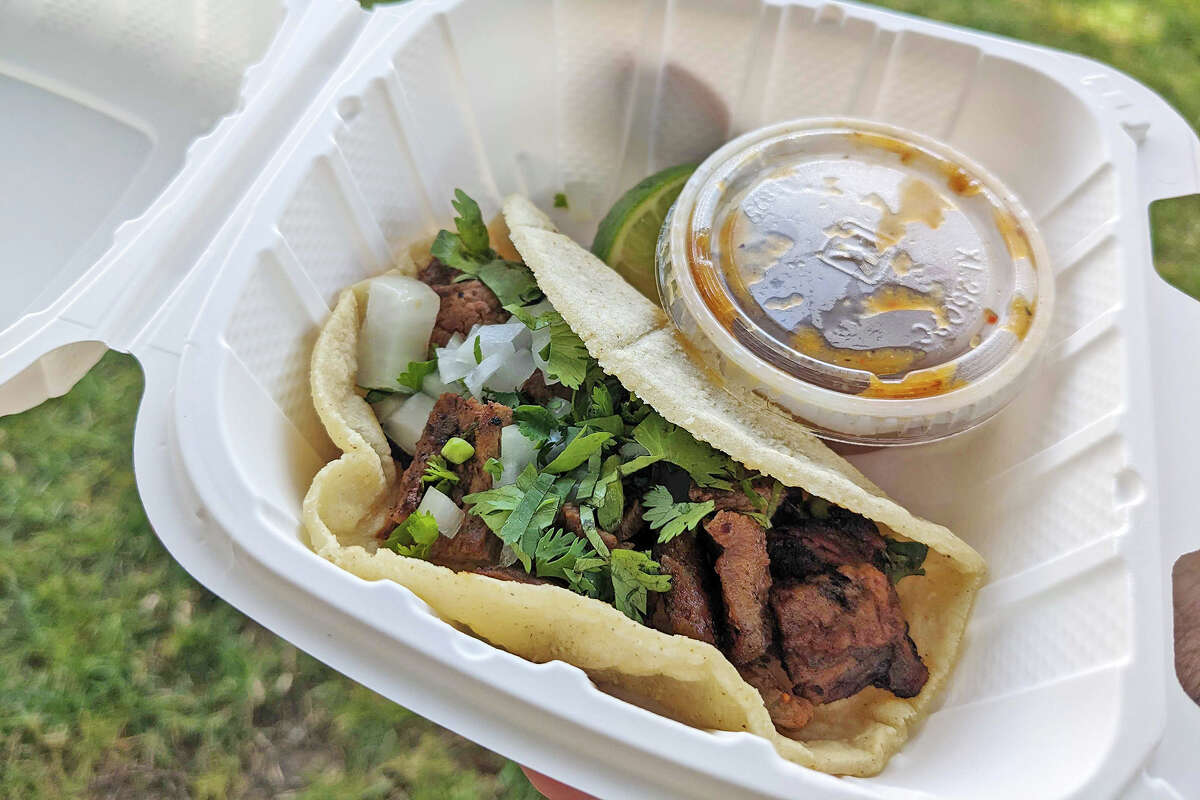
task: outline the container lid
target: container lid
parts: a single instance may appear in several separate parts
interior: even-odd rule
[[[666,234],[671,238],[665,252],[679,264],[659,264],[677,290],[689,319],[679,327],[701,347],[742,369],[720,369],[720,374],[745,381],[833,438],[872,442],[923,441],[966,429],[992,413],[1016,392],[1009,384],[1026,370],[1046,332],[1053,289],[1043,248],[1027,212],[996,179],[947,146],[903,129],[867,122],[812,120],[773,126],[738,138],[708,159],[685,188]],[[956,409],[960,401],[924,402],[956,395],[969,406],[994,393],[996,399],[959,416],[951,425],[928,417]],[[875,425],[851,419],[849,429],[834,418],[838,413],[877,418]]]

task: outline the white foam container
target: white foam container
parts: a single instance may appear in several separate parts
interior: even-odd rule
[[[1149,90],[1107,66],[1064,54],[860,6],[723,0],[422,0],[365,14],[350,3],[267,2],[261,6],[196,0],[163,10],[151,2],[126,4],[130,18],[69,4],[8,3],[0,12],[0,98],[21,97],[23,121],[57,114],[79,132],[81,168],[99,158],[109,169],[75,180],[45,168],[53,141],[0,131],[0,170],[25,168],[30,204],[84,203],[62,223],[63,241],[32,238],[0,252],[0,414],[18,411],[67,390],[107,346],[134,353],[147,377],[134,440],[138,486],[152,524],[174,557],[205,585],[265,625],[361,683],[485,746],[601,797],[1200,797],[1200,714],[1173,677],[1169,572],[1176,557],[1196,547],[1193,457],[1200,445],[1192,413],[1200,376],[1178,364],[1179,347],[1200,340],[1200,307],[1157,277],[1151,262],[1147,210],[1150,201],[1200,191],[1200,143],[1181,118]],[[845,114],[902,125],[945,140],[998,175],[1035,215],[1052,255],[1059,299],[1048,365],[1015,403],[982,428],[939,444],[858,455],[857,464],[914,511],[947,524],[989,559],[992,578],[979,597],[961,661],[938,707],[878,778],[841,780],[792,766],[751,735],[696,731],[602,694],[573,666],[530,664],[452,629],[403,587],[363,581],[318,558],[305,546],[297,509],[311,476],[333,453],[307,398],[307,354],[339,288],[386,268],[400,246],[449,222],[451,189],[461,186],[494,213],[503,194],[520,190],[548,209],[554,192],[567,191],[572,209],[555,212],[559,225],[585,242],[616,193],[651,171],[706,154],[732,135],[779,119]],[[135,42],[162,65],[129,74],[113,41]],[[247,36],[225,50],[230,30]],[[138,91],[116,91],[123,75]]]

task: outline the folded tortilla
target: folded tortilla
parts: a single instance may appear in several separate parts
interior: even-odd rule
[[[747,466],[876,521],[883,533],[928,544],[924,576],[900,581],[896,587],[913,639],[930,675],[919,695],[905,700],[879,688],[868,688],[851,697],[820,706],[795,740],[777,732],[760,696],[715,646],[638,624],[608,604],[556,586],[508,582],[446,568],[379,548],[373,534],[382,527],[394,499],[398,472],[375,414],[356,389],[357,338],[366,299],[364,283],[345,290],[315,344],[311,366],[312,399],[326,430],[343,455],[318,472],[303,503],[303,520],[315,552],[366,580],[396,580],[429,604],[441,618],[500,648],[538,663],[559,659],[583,669],[600,689],[701,729],[751,732],[769,740],[781,756],[798,764],[834,774],[868,776],[878,773],[928,710],[956,660],[969,612],[986,570],[981,556],[945,528],[912,515],[816,438],[751,394],[736,396],[714,385],[676,336],[667,316],[589,252],[558,231],[544,214],[524,198],[512,197],[503,206],[511,241],[535,275],[545,294],[603,367],[666,418]],[[414,275],[415,265],[407,259],[397,270]]]

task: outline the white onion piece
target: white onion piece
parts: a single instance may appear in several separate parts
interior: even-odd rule
[[[455,332],[450,338],[445,346],[448,349],[456,349],[460,347],[465,338],[462,334]]]
[[[464,378],[476,365],[472,346],[461,342],[455,347],[438,348],[435,352],[438,362],[438,374],[442,382],[449,383]]]
[[[413,454],[417,443],[424,429],[435,402],[433,398],[421,393],[416,393],[403,400],[397,408],[379,419],[384,431],[390,439],[409,455]]]
[[[426,394],[435,398],[439,397],[445,393],[461,394],[462,388],[461,384],[457,381],[450,383],[445,382],[441,380],[439,372],[436,371],[426,376],[423,380],[421,389]]]
[[[389,394],[381,400],[371,405],[376,415],[377,419],[381,422],[397,410],[404,402],[408,397],[403,394]]]
[[[531,348],[533,361],[536,368],[545,372],[548,362],[539,355],[550,344],[550,332],[548,327],[544,327],[531,333]],[[546,385],[552,385],[559,382],[558,380],[550,380],[547,375]]]
[[[358,385],[368,388],[397,389],[396,379],[412,362],[426,360],[429,340],[440,305],[440,299],[434,290],[415,278],[389,274],[372,279],[369,283],[367,304],[358,344]]]
[[[507,542],[502,548],[499,555],[499,566],[506,568],[511,566],[517,562],[518,558],[515,551]]]
[[[501,440],[500,459],[502,466],[502,472],[498,479],[494,479],[493,486],[498,487],[515,483],[518,477],[528,464],[532,463],[537,455],[537,449],[533,442],[522,434],[517,425],[509,425],[501,429]]]
[[[466,386],[471,395],[476,398],[481,398],[484,385],[500,367],[503,363],[505,357],[499,354],[495,354],[485,358],[463,379]]]
[[[527,350],[522,349],[506,357],[493,375],[484,382],[485,387],[493,391],[504,392],[516,391],[532,374],[535,368],[531,353]]]
[[[437,523],[439,533],[448,538],[452,538],[458,533],[465,516],[464,512],[446,495],[431,485],[426,491],[415,512],[426,512],[432,514]]]
[[[503,352],[506,347],[515,350],[528,349],[530,340],[530,331],[518,319],[504,324],[488,325],[481,326],[478,333],[481,345],[481,351],[484,356],[497,352]]]

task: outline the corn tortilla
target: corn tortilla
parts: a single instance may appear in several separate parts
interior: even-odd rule
[[[381,527],[395,495],[397,475],[387,442],[373,412],[356,389],[357,336],[366,302],[362,283],[344,291],[313,349],[311,378],[314,406],[333,441],[344,454],[318,472],[303,503],[303,520],[315,552],[366,580],[392,580],[405,586],[431,606],[440,617],[494,645],[535,662],[561,660],[583,669],[601,689],[698,728],[750,732],[768,739],[782,757],[801,765],[834,774],[868,776],[878,773],[906,739],[943,686],[957,656],[967,618],[985,569],[982,557],[943,527],[911,515],[812,435],[781,418],[755,396],[735,398],[711,385],[702,369],[676,339],[663,312],[575,242],[557,232],[543,213],[522,197],[507,199],[503,213],[511,242],[535,274],[543,290],[602,366],[669,420],[747,465],[872,519],[889,532],[930,545],[925,576],[901,581],[897,587],[914,642],[930,672],[921,694],[906,700],[872,687],[852,697],[821,706],[796,740],[777,733],[759,695],[714,646],[640,625],[607,604],[556,586],[513,583],[453,570],[377,548],[371,533]],[[406,258],[397,271],[413,275],[413,262]]]

